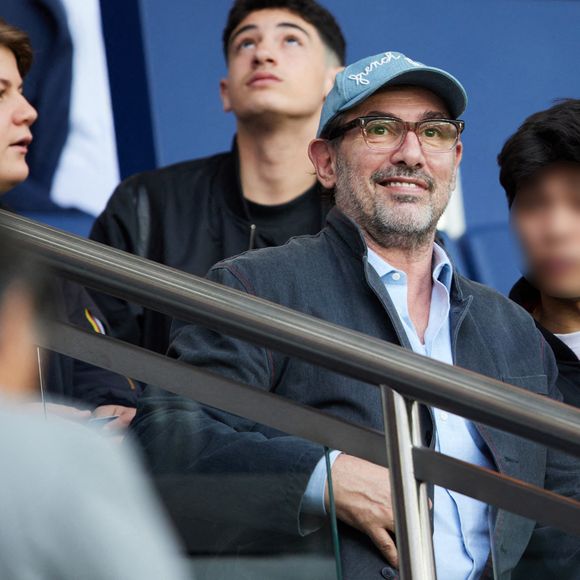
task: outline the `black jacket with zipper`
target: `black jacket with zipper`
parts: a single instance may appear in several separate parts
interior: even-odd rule
[[[557,385],[566,403],[580,408],[580,361],[574,352],[562,341],[552,333],[536,322],[537,326],[550,346],[555,356],[559,373]],[[537,289],[525,278],[521,278],[513,287],[509,296],[513,300],[531,313],[540,300],[540,295]]]
[[[218,154],[211,157],[184,162],[158,170],[138,174],[127,179],[117,187],[103,213],[97,218],[90,235],[92,239],[114,247],[199,276],[204,276],[215,263],[250,249],[282,245],[290,236],[316,233],[322,228],[328,208],[327,203],[321,195],[320,221],[314,231],[305,231],[300,226],[288,236],[288,227],[278,228],[275,223],[266,228],[255,227],[241,189],[238,155],[235,145],[231,152]],[[115,298],[95,293],[94,297],[110,324],[113,336],[161,353],[167,350],[171,319],[167,316]],[[315,187],[307,192],[314,193]]]

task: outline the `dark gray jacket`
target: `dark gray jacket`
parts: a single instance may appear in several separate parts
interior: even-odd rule
[[[267,529],[269,534],[300,538],[299,519],[301,500],[310,474],[323,453],[320,446],[228,414],[150,389],[141,402],[134,429],[143,444],[156,474],[182,474],[238,476],[241,487],[214,486],[215,515],[227,511],[237,519],[239,533],[242,521],[247,529]],[[219,263],[209,272],[209,278],[243,291],[369,335],[410,348],[397,313],[379,277],[366,260],[366,246],[358,228],[336,209],[330,211],[327,227],[317,236],[294,238],[282,247],[253,251]],[[195,326],[175,323],[170,356],[303,403],[375,429],[383,429],[379,389],[320,367]],[[554,386],[557,372],[553,355],[529,315],[520,307],[490,289],[457,275],[453,278],[450,313],[454,364],[553,398],[561,398]],[[578,542],[507,512],[494,513],[492,550],[498,578],[573,578],[563,570],[580,551]],[[578,474],[574,460],[517,437],[480,425],[477,426],[500,472],[572,496],[579,496]],[[368,580],[394,576],[368,538],[354,529],[341,526],[341,543],[345,577],[349,580]],[[526,551],[533,565],[524,575],[512,574]],[[432,440],[433,425],[425,424],[425,442]],[[201,504],[206,507],[212,496],[205,487]]]

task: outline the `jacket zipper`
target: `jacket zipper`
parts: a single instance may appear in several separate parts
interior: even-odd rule
[[[249,247],[248,249],[250,250],[254,249],[255,240],[256,226],[255,224],[251,224],[250,228]]]

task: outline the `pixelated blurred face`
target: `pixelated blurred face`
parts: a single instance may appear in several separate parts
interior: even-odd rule
[[[26,161],[26,155],[32,138],[30,128],[36,119],[37,113],[24,97],[22,93],[22,79],[19,73],[14,54],[5,47],[0,47],[0,193],[3,193],[27,178],[29,170]]]
[[[549,166],[534,176],[517,191],[512,208],[512,222],[519,237],[526,257],[529,275],[541,292],[549,296],[564,299],[580,299],[580,164],[562,163]]]
[[[297,15],[284,9],[264,9],[249,14],[232,33],[229,41],[227,78],[222,80],[220,88],[224,110],[233,112],[239,120],[252,120],[268,114],[283,115],[297,118],[319,116],[324,98],[332,86],[336,69],[331,63],[331,58],[316,29]]]

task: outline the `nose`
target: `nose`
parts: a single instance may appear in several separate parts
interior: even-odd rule
[[[14,117],[17,124],[22,124],[30,126],[37,120],[38,114],[36,110],[28,101],[23,95],[20,95],[18,104],[16,108]]]
[[[404,165],[411,167],[422,167],[424,164],[424,153],[418,138],[415,132],[408,130],[402,142],[398,148],[393,151],[391,159],[393,164]]]
[[[259,65],[267,63],[274,64],[276,61],[274,50],[270,43],[265,40],[261,40],[256,47],[254,54],[253,61],[254,65]]]

